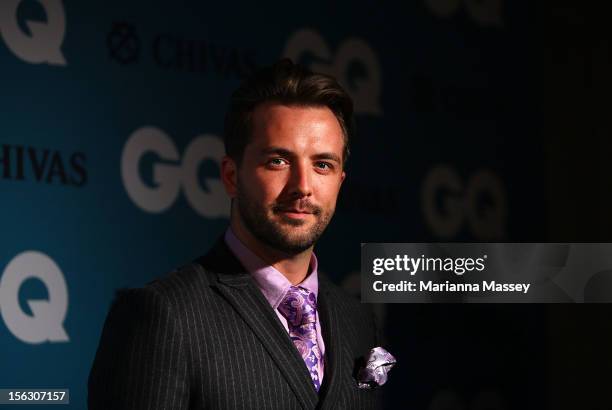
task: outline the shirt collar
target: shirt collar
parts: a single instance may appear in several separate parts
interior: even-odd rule
[[[226,243],[230,249],[242,264],[253,277],[259,288],[272,307],[276,309],[282,301],[292,284],[282,273],[272,266],[268,264],[246,246],[234,233],[230,226],[227,228],[224,238]],[[318,297],[318,273],[317,275],[318,262],[316,256],[313,251],[309,266],[309,271],[306,277],[298,286],[302,287],[308,290]]]

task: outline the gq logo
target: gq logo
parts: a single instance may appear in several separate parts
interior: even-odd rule
[[[507,203],[505,191],[503,184],[499,177],[490,171],[482,170],[475,174],[464,183],[453,168],[441,165],[432,169],[427,176],[423,184],[421,193],[422,207],[427,222],[435,235],[444,238],[450,238],[457,234],[467,220],[472,233],[477,239],[499,239],[505,235],[505,226],[507,211]]]
[[[319,61],[309,65],[313,71],[324,73],[336,77],[345,88],[353,100],[356,113],[376,115],[382,115],[382,109],[380,105],[381,81],[381,71],[377,56],[369,44],[362,40],[354,38],[348,39],[341,43],[334,56],[324,39],[318,32],[308,29],[303,29],[294,33],[287,42],[283,55],[298,63],[307,54]],[[363,73],[348,75],[353,63],[360,63]]]
[[[47,22],[25,21],[30,33],[24,33],[18,23],[18,9],[22,0],[0,0],[0,34],[9,49],[19,58],[29,63],[36,64],[45,63],[63,66],[67,64],[61,50],[66,28],[64,9],[61,0],[37,0],[44,9],[47,17]]]
[[[37,344],[47,341],[54,342],[68,342],[69,338],[63,326],[68,306],[68,298],[67,287],[62,272],[53,260],[45,254],[37,251],[27,251],[21,253],[13,258],[6,267],[0,281],[0,312],[7,327],[18,339],[26,343]],[[49,300],[27,300],[32,316],[22,311],[19,302],[19,291],[23,283],[29,278],[35,278],[42,282],[48,290]]]
[[[137,129],[129,138],[124,148],[121,160],[121,174],[124,185],[130,199],[145,212],[160,213],[166,211],[176,200],[182,187],[189,204],[200,215],[207,218],[229,217],[229,200],[219,179],[208,178],[205,182],[208,189],[204,190],[200,185],[198,178],[198,171],[204,160],[213,160],[219,168],[224,149],[221,139],[212,135],[204,135],[194,138],[185,150],[182,160],[172,139],[159,128],[148,126]],[[146,153],[154,153],[162,160],[152,166],[152,175],[155,186],[148,186],[141,178],[141,160]]]

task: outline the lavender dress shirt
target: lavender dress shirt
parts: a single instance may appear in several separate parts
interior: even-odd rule
[[[279,312],[278,307],[292,284],[284,275],[272,266],[269,265],[242,243],[233,232],[231,228],[228,228],[224,238],[227,245],[241,263],[252,275],[259,288],[272,307],[289,335],[289,330],[286,318]],[[298,285],[312,292],[318,298],[318,277],[317,270],[318,264],[316,256],[313,252],[309,266],[309,272],[305,279]],[[316,316],[316,323],[317,343],[321,353],[321,357],[324,358],[325,348],[322,336],[318,313]],[[318,366],[318,371],[320,382],[323,383],[324,371],[324,360],[320,360]]]

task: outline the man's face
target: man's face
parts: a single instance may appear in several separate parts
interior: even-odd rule
[[[297,254],[311,247],[321,235],[332,218],[341,184],[345,177],[342,166],[344,143],[342,129],[332,111],[326,107],[312,107],[288,106],[275,103],[268,103],[257,106],[252,115],[252,139],[245,149],[241,165],[237,171],[235,190],[229,189],[230,196],[234,197],[237,212],[242,224],[256,239],[273,248],[289,254]]]

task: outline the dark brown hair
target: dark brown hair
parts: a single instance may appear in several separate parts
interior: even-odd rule
[[[350,97],[333,77],[319,73],[315,73],[287,59],[282,59],[272,65],[259,69],[249,78],[232,94],[225,118],[224,135],[225,153],[240,165],[245,149],[251,138],[251,119],[253,111],[259,104],[270,102],[277,102],[281,104],[303,106],[321,106],[327,107],[333,112],[339,123],[344,136],[343,167],[349,157],[349,139],[353,132],[353,103]]]

